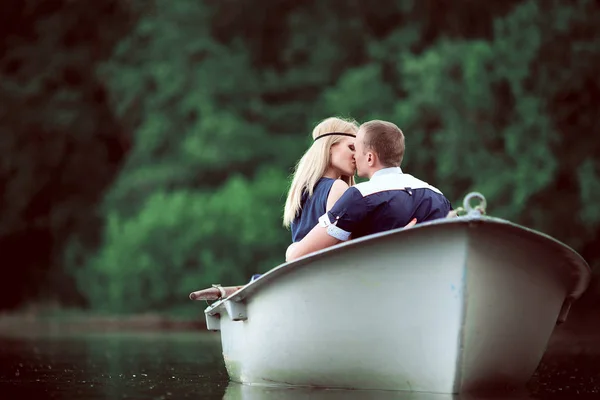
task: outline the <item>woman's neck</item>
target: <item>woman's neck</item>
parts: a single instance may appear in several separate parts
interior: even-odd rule
[[[337,170],[332,167],[329,167],[323,175],[323,177],[331,178],[332,179],[338,179],[342,176],[341,175]]]

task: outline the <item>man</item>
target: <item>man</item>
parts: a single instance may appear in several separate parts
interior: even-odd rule
[[[405,149],[405,140],[402,132],[395,124],[385,121],[375,120],[362,124],[355,139],[355,159],[358,176],[369,178],[368,182],[360,183],[347,189],[331,210],[319,218],[319,223],[299,242],[291,244],[286,254],[286,261],[291,261],[305,255],[334,245],[351,237],[355,238],[407,226],[448,216],[452,208],[450,203],[438,189],[408,174],[404,174],[400,168]]]

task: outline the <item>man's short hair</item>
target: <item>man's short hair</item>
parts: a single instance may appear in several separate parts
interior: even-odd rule
[[[364,144],[366,148],[374,151],[377,155],[382,165],[386,167],[399,167],[403,159],[405,148],[405,138],[403,133],[399,127],[390,122],[378,120],[374,120],[362,124],[361,127],[365,131],[364,140]]]

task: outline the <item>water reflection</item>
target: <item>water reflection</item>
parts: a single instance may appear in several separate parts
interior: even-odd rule
[[[33,396],[37,398],[74,399],[119,399],[123,398],[144,399],[191,398],[222,399],[228,380],[222,361],[218,337],[204,333],[184,333],[136,334],[114,334],[74,335],[50,337],[43,336],[22,339],[12,338],[0,339],[0,392],[5,399],[7,394],[20,397]]]
[[[315,399],[450,400],[525,399],[577,400],[598,398],[600,375],[600,360],[595,351],[546,356],[528,387],[528,394],[512,394],[493,397],[457,396],[436,394],[400,392],[260,387],[230,383],[223,363],[219,335],[202,331],[185,333],[145,333],[50,334],[46,332],[32,332],[26,337],[0,337],[0,398],[23,398],[30,396],[40,399],[187,399]]]
[[[370,400],[374,399],[381,400],[498,400],[503,399],[520,400],[530,399],[534,398],[526,394],[504,394],[500,396],[479,396],[457,395],[426,393],[368,390],[342,390],[299,388],[281,388],[258,386],[250,386],[231,382],[227,387],[223,400],[273,400],[277,399],[286,400],[303,400],[307,399],[322,400]]]

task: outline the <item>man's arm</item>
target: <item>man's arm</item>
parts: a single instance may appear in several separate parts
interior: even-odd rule
[[[341,242],[341,240],[331,236],[327,233],[327,228],[318,224],[299,242],[291,243],[286,252],[286,262],[292,261],[307,254],[335,245]],[[408,229],[416,225],[418,219],[414,218],[402,229]]]
[[[286,254],[286,261],[289,262],[301,257],[307,254],[330,247],[341,242],[339,239],[331,236],[327,233],[327,227],[317,224],[301,241],[294,243],[288,247]]]
[[[286,253],[286,261],[291,261],[310,253],[324,249],[349,239],[353,229],[366,215],[366,207],[363,201],[363,197],[357,189],[353,187],[344,191],[340,198],[331,209],[319,218],[319,223],[300,241],[290,246]]]

